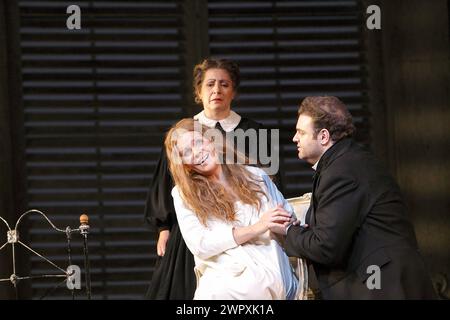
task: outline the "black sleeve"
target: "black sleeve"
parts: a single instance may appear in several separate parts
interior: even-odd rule
[[[353,237],[358,227],[360,213],[365,211],[365,201],[366,197],[365,193],[354,178],[348,175],[333,173],[321,181],[317,191],[317,204],[315,210],[315,225],[311,227],[306,228],[295,226],[289,228],[285,244],[288,255],[295,256],[304,257],[316,263],[327,265],[341,265],[345,260],[350,250]]]
[[[161,152],[160,158],[156,167],[154,173],[147,197],[144,212],[146,222],[160,231],[163,230],[170,230],[176,221],[176,218],[171,191],[173,187],[173,181],[168,168],[168,161],[164,146]]]

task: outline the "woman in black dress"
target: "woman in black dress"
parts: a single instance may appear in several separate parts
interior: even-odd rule
[[[152,278],[150,286],[146,295],[146,299],[177,299],[188,300],[193,298],[196,287],[196,280],[194,272],[194,260],[193,256],[186,246],[180,232],[176,217],[171,191],[174,185],[168,169],[167,157],[163,147],[161,156],[155,170],[146,202],[145,219],[159,232],[157,247],[158,258]],[[247,130],[252,129],[258,130],[264,127],[260,124],[247,118],[242,117],[231,110],[231,103],[236,95],[240,80],[240,75],[238,65],[230,60],[209,58],[194,67],[194,87],[195,101],[203,106],[203,111],[193,117],[201,123],[209,127],[215,127],[224,132],[230,132],[237,129]],[[247,145],[244,152],[248,150]]]

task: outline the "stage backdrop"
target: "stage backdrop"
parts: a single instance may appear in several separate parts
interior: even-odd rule
[[[294,197],[310,191],[312,171],[305,162],[298,160],[295,146],[292,142],[298,106],[303,97],[310,95],[334,95],[342,98],[353,114],[358,132],[356,140],[372,147],[369,79],[372,71],[368,66],[368,51],[365,7],[361,1],[115,1],[78,1],[81,11],[81,30],[69,30],[66,25],[68,1],[6,1],[9,19],[9,58],[18,74],[11,77],[14,141],[17,146],[16,175],[22,177],[16,190],[25,199],[21,209],[36,208],[45,212],[58,227],[77,227],[79,214],[86,213],[91,219],[90,247],[92,290],[94,299],[141,299],[150,280],[156,255],[154,233],[145,226],[143,214],[144,202],[161,147],[164,131],[178,119],[193,115],[201,110],[192,100],[192,67],[207,56],[231,58],[241,64],[242,84],[233,110],[263,123],[270,128],[279,128],[282,184],[286,197]],[[32,247],[62,266],[67,266],[65,237],[52,232],[41,217],[30,218],[27,235]],[[55,280],[37,280],[22,284],[23,297],[71,298],[64,285],[54,291]],[[28,272],[37,275],[55,272],[51,266],[38,257],[21,253],[28,261]],[[74,238],[72,251],[74,262],[82,266],[81,242]]]

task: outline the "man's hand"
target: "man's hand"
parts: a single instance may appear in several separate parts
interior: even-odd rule
[[[265,212],[261,215],[260,219],[257,224],[261,228],[257,228],[263,233],[272,228],[274,228],[289,222],[292,218],[290,212],[289,214],[280,204],[275,207]]]
[[[286,222],[281,224],[282,223],[271,224],[269,228],[271,232],[281,235],[287,235],[288,228],[290,225],[297,226],[295,225],[300,225],[300,220],[297,220],[293,217],[291,217],[290,221]],[[306,228],[309,226],[306,224],[302,227]]]
[[[284,236],[287,234],[287,227],[292,223],[288,222],[284,222],[286,223],[275,223],[270,225],[269,229],[272,233]]]
[[[157,255],[162,257],[165,253],[167,242],[169,238],[170,234],[170,231],[168,230],[162,230],[159,234],[159,236],[157,244]]]
[[[236,243],[240,245],[249,241],[263,234],[270,229],[271,226],[276,225],[282,224],[286,222],[289,222],[291,218],[291,214],[285,211],[281,204],[277,206],[268,210],[261,214],[258,222],[250,226],[242,227],[233,227],[233,236]]]

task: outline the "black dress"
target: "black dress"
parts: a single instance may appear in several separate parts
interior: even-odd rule
[[[169,300],[189,300],[193,299],[196,286],[196,280],[194,272],[194,258],[183,240],[177,221],[171,191],[174,186],[172,178],[169,172],[166,152],[163,147],[159,161],[155,170],[146,202],[145,213],[146,221],[158,231],[165,230],[170,230],[170,236],[166,246],[165,256],[158,257],[150,285],[146,295],[146,299]],[[238,125],[234,130],[239,129],[263,129],[262,125],[252,120],[242,117]],[[276,177],[276,181],[279,186],[279,173]]]

